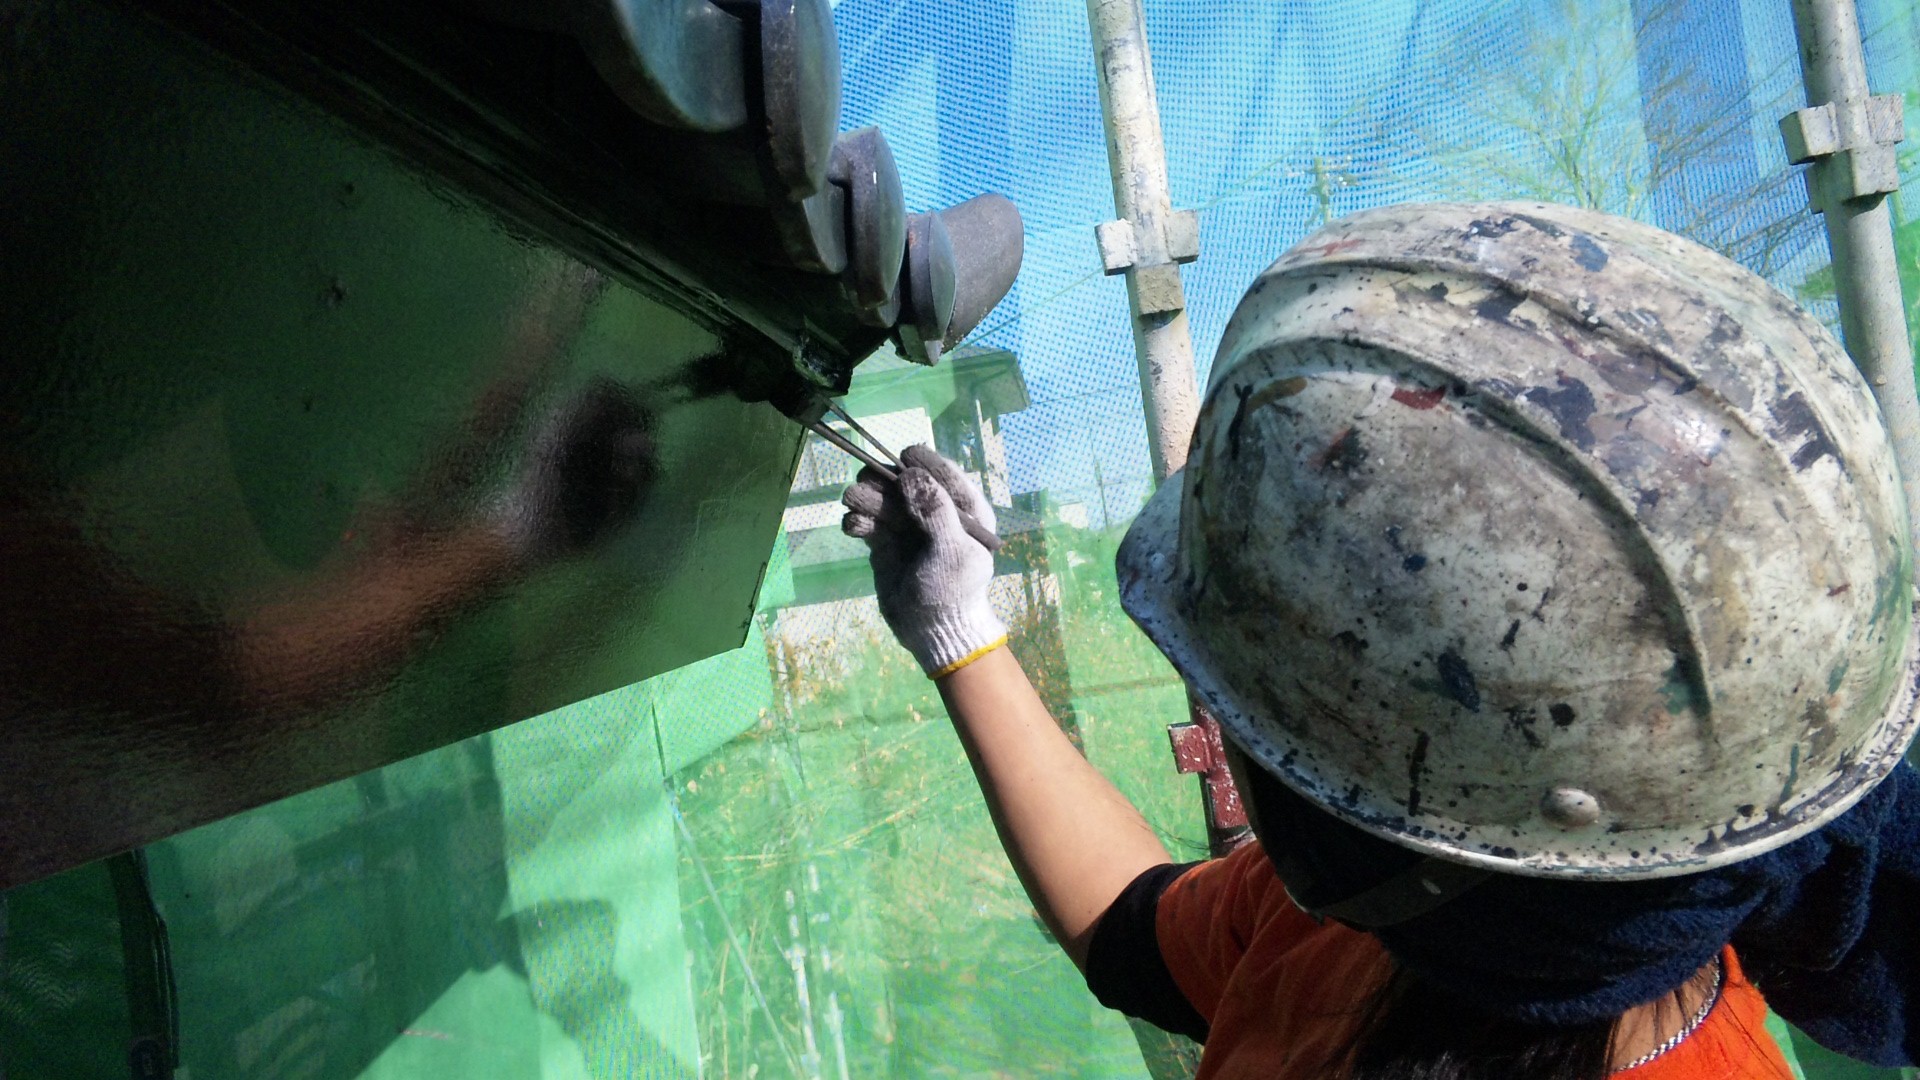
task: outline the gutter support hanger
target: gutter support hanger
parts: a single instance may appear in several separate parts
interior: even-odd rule
[[[1888,428],[1909,511],[1909,542],[1920,548],[1913,524],[1920,507],[1920,401],[1916,401],[1912,351],[1900,286],[1887,196],[1898,190],[1899,180],[1894,147],[1904,136],[1903,100],[1897,95],[1872,96],[1868,88],[1857,12],[1853,0],[1792,0],[1808,107],[1782,117],[1780,128],[1790,162],[1812,164],[1805,176],[1809,206],[1824,217],[1845,345],[1874,392]]]

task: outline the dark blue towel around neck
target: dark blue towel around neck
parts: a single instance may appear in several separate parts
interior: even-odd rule
[[[1731,941],[1752,980],[1775,1011],[1831,1050],[1884,1067],[1914,1064],[1920,1048],[1920,775],[1905,762],[1856,806],[1817,832],[1769,853],[1725,867],[1683,877],[1635,882],[1580,882],[1495,875],[1432,911],[1395,926],[1373,929],[1397,961],[1432,983],[1476,1002],[1488,1012],[1542,1025],[1571,1025],[1611,1016],[1673,990]],[[1289,793],[1251,792],[1268,849],[1283,845],[1313,870],[1324,902],[1361,892],[1418,859],[1412,852],[1358,831]]]
[[[1864,801],[1819,832],[1755,861],[1754,873],[1765,876],[1765,896],[1731,938],[1751,976],[1773,1009],[1828,1049],[1885,1067],[1913,1065],[1920,1056],[1920,774],[1905,762]]]

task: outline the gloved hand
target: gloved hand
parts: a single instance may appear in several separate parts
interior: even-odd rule
[[[898,483],[868,467],[844,494],[843,531],[868,542],[880,611],[898,640],[912,653],[930,677],[937,678],[957,670],[1006,642],[1007,628],[989,607],[988,590],[994,567],[993,555],[963,529],[955,506],[963,508],[990,531],[997,527],[992,508],[975,483],[959,467],[922,444],[905,449]]]

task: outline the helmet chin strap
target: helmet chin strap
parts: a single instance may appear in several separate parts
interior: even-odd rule
[[[1303,906],[1290,890],[1289,895],[1299,907],[1318,920],[1334,919],[1359,929],[1370,930],[1393,926],[1413,919],[1445,904],[1476,887],[1490,875],[1489,871],[1432,857],[1427,857],[1373,886],[1339,901],[1312,907]]]
[[[1276,800],[1298,801],[1301,806],[1309,805],[1301,796],[1288,794],[1278,780],[1247,759],[1243,751],[1229,739],[1224,745],[1225,757],[1255,834],[1262,838],[1264,851],[1296,906],[1321,922],[1330,918],[1362,930],[1386,928],[1416,918],[1468,892],[1492,874],[1488,870],[1433,857],[1423,857],[1370,886],[1328,903],[1305,903],[1301,899],[1323,891],[1322,877],[1284,835],[1268,837],[1273,822],[1262,811],[1279,811]],[[1316,807],[1306,812],[1317,815],[1327,812]]]

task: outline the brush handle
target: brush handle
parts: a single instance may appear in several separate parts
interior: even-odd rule
[[[1003,539],[966,511],[956,505],[954,509],[964,530],[990,552],[998,552],[1004,545]],[[881,472],[897,483],[899,470],[867,459],[869,466]]]
[[[998,552],[1004,545],[1002,538],[987,528],[969,513],[956,507],[956,512],[963,529],[990,552]]]
[[[816,421],[803,425],[868,467],[897,482],[898,468],[876,458],[822,422]],[[970,514],[956,505],[955,509],[963,529],[990,552],[998,552],[1004,545],[1004,541]]]

